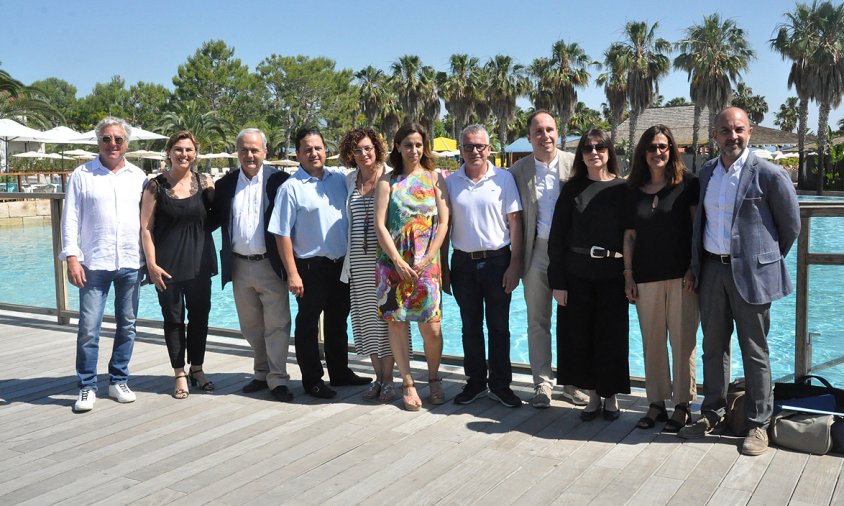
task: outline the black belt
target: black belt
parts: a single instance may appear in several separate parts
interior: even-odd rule
[[[332,259],[328,257],[316,256],[317,257],[301,258],[296,258],[295,261],[298,267],[301,268],[310,269],[311,266],[325,265],[327,264],[331,265],[341,263],[344,261],[344,257],[340,257],[336,259]]]
[[[570,247],[570,251],[580,254],[588,255],[592,258],[623,258],[623,254],[619,252],[614,251],[597,246],[593,246],[590,248]]]
[[[457,256],[464,255],[462,256],[467,256],[472,260],[482,260],[495,257],[501,256],[510,253],[510,246],[508,245],[496,250],[485,250],[470,252],[466,252],[459,250],[454,250],[454,255]]]
[[[259,261],[268,258],[268,253],[249,255],[243,255],[232,251],[234,257],[238,258],[251,261]]]
[[[729,265],[731,262],[731,255],[727,254],[717,254],[704,250],[707,257],[717,261],[722,264]]]

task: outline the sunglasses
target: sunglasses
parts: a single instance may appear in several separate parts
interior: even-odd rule
[[[651,144],[646,147],[646,151],[650,153],[654,153],[658,151],[663,152],[667,151],[670,146],[670,144],[660,143],[656,143],[658,144]]]
[[[608,146],[602,143],[598,144],[585,144],[582,148],[582,152],[587,154],[592,153],[593,149],[599,153],[607,152]]]
[[[113,140],[115,144],[120,145],[121,145],[125,142],[125,138],[117,136],[116,136],[105,135],[100,138],[100,142],[104,144],[110,144]]]

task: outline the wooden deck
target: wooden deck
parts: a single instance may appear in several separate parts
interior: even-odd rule
[[[843,460],[838,456],[814,456],[774,449],[757,458],[740,456],[735,438],[715,437],[683,443],[673,436],[633,428],[647,404],[640,392],[623,397],[624,415],[617,421],[580,422],[579,409],[555,399],[550,410],[510,409],[483,398],[468,406],[447,404],[412,414],[399,409],[400,403],[381,405],[360,400],[361,387],[339,389],[338,399],[322,403],[303,394],[299,382],[293,381],[294,403],[270,402],[268,392],[246,395],[239,391],[251,372],[250,350],[241,340],[211,337],[205,367],[219,388],[212,394],[193,393],[185,402],[170,398],[173,383],[160,332],[142,329],[136,342],[129,385],[139,394],[137,402],[125,406],[101,397],[92,413],[74,414],[71,409],[77,392],[74,368],[75,326],[59,326],[46,317],[0,311],[0,504],[283,504],[496,504],[713,504],[844,504]],[[449,399],[461,388],[461,370],[444,371]],[[107,329],[101,348],[100,370],[104,372],[112,344]],[[518,377],[514,388],[525,400],[532,390],[527,377]],[[366,375],[368,362],[352,360],[352,367]],[[100,374],[100,392],[106,396],[107,376]],[[298,369],[292,356],[289,371],[298,380]]]

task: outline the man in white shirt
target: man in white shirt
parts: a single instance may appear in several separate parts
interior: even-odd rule
[[[115,317],[117,322],[111,359],[109,363],[109,396],[122,403],[132,402],[137,398],[128,386],[128,365],[133,349],[139,292],[139,270],[143,264],[140,236],[140,201],[146,177],[143,171],[124,159],[132,129],[124,120],[106,116],[95,128],[99,149],[99,156],[74,170],[68,182],[62,222],[63,249],[59,258],[67,262],[68,280],[79,289],[79,322],[77,340],[76,368],[80,390],[73,410],[83,412],[93,409],[97,391],[97,364],[100,330],[107,297],[112,283],[115,289]]]
[[[554,382],[552,368],[551,337],[552,293],[548,280],[548,241],[554,209],[562,186],[570,175],[574,155],[557,149],[558,132],[555,118],[547,111],[539,109],[528,117],[528,139],[532,146],[534,156],[527,156],[517,161],[509,170],[516,182],[523,208],[522,218],[523,242],[521,265],[524,296],[527,310],[529,359],[534,381],[534,394],[529,403],[536,408],[549,408]],[[576,405],[586,405],[589,397],[571,385],[564,385],[562,393],[563,397]],[[558,327],[565,319],[565,307],[558,306]]]
[[[291,326],[289,299],[284,280],[286,274],[279,256],[274,237],[267,229],[277,191],[288,177],[286,173],[264,164],[267,152],[267,142],[265,134],[257,128],[246,128],[237,135],[236,141],[239,169],[228,173],[215,183],[216,197],[211,213],[212,228],[222,227],[222,248],[220,252],[222,286],[232,280],[234,298],[241,332],[254,351],[253,379],[242,388],[245,393],[257,392],[268,388],[275,399],[281,402],[289,402],[294,398],[288,387],[287,361]]]
[[[509,311],[512,291],[517,287],[521,270],[521,206],[513,177],[506,171],[496,167],[488,161],[490,150],[488,133],[482,125],[470,125],[461,132],[461,150],[464,162],[460,169],[446,179],[450,212],[450,239],[454,249],[451,261],[450,277],[453,293],[461,312],[464,361],[467,383],[453,401],[458,404],[469,404],[489,390],[488,397],[508,407],[520,407],[523,401],[510,389],[512,378],[510,355]],[[487,369],[483,327],[485,318],[489,344],[489,366]]]

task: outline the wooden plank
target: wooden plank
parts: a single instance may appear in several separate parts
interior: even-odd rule
[[[745,491],[752,494],[756,489],[772,460],[777,453],[777,449],[769,449],[767,452],[759,456],[752,456],[740,455],[724,479],[719,486],[719,488],[728,488],[741,491]]]
[[[808,454],[779,449],[774,455],[772,460],[755,490],[748,504],[753,506],[762,505],[775,505],[780,504],[785,505],[789,503],[800,476],[808,460]]]
[[[720,484],[739,456],[737,449],[733,444],[720,441],[718,437],[708,437],[702,439],[685,441],[682,446],[694,446],[706,449],[706,453],[669,502],[669,504],[678,506],[707,504],[718,488]]]
[[[799,481],[791,498],[793,504],[816,505],[823,505],[830,504],[841,472],[843,459],[839,456],[827,455],[819,456],[811,455],[799,477]]]

